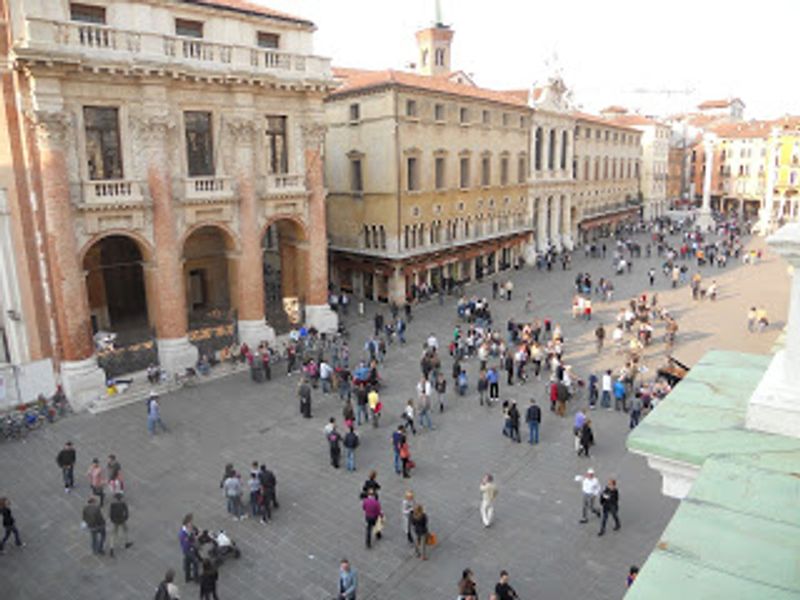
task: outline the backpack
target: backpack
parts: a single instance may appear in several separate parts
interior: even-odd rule
[[[161,582],[158,587],[155,595],[153,600],[171,600],[171,598],[168,591],[166,582]]]

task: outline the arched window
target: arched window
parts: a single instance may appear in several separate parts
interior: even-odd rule
[[[609,170],[608,157],[605,157],[603,163],[604,161],[603,170],[603,177],[604,179],[608,179],[609,174]]]
[[[590,178],[590,159],[591,158],[587,157],[584,160],[584,180],[589,180]]]
[[[549,135],[548,162],[548,169],[553,170],[555,167],[555,162],[556,140],[557,138],[555,129],[551,129]]]
[[[537,127],[535,134],[535,169],[540,172],[542,168],[543,135],[543,131],[541,127]]]
[[[600,177],[600,158],[596,156],[595,163],[595,168],[594,179],[599,181]]]

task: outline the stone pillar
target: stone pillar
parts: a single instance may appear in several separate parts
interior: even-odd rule
[[[775,164],[776,151],[779,151],[779,130],[773,129],[767,143],[767,180],[763,204],[759,211],[759,217],[758,230],[763,235],[769,234],[775,225],[774,206],[774,192],[777,176],[777,168]]]
[[[303,139],[305,151],[306,185],[308,192],[308,211],[309,219],[308,284],[306,302],[306,323],[322,332],[332,332],[338,329],[338,317],[330,308],[327,302],[328,266],[326,217],[325,199],[326,195],[323,178],[323,147],[325,127],[322,123],[308,122],[302,126]]]
[[[539,252],[543,252],[547,250],[548,238],[547,207],[548,202],[546,198],[537,198],[535,202],[536,206],[535,209],[537,212],[537,224],[536,233],[537,249]]]
[[[571,251],[573,247],[571,209],[571,197],[565,194],[562,198],[562,226],[562,236],[561,234],[562,243],[566,249]]]
[[[261,341],[275,341],[275,330],[266,324],[263,270],[263,255],[261,233],[259,222],[256,190],[253,175],[255,171],[253,163],[255,135],[259,132],[251,115],[226,118],[227,130],[233,143],[232,148],[236,158],[235,163],[238,197],[239,195],[239,224],[241,239],[241,251],[238,261],[238,270],[237,302],[239,339],[252,347],[257,347]]]
[[[79,409],[102,397],[105,386],[105,375],[98,365],[94,350],[86,285],[77,245],[70,193],[69,171],[67,166],[66,145],[75,139],[70,114],[59,112],[37,112],[36,121],[44,212],[47,255],[51,277],[52,304],[58,337],[56,354],[58,358],[61,382],[70,401]]]
[[[702,231],[706,231],[709,227],[713,225],[713,218],[711,214],[710,200],[712,179],[712,174],[714,162],[714,152],[716,135],[708,133],[704,135],[705,168],[703,190],[702,204],[697,221],[697,225]]]
[[[772,250],[779,254],[789,263],[792,273],[791,277],[790,300],[786,330],[785,347],[776,353],[761,381],[750,399],[746,419],[746,428],[793,437],[800,438],[800,402],[796,391],[800,388],[800,303],[800,223],[791,223],[784,226],[771,236],[767,241]]]
[[[154,247],[155,245],[153,279],[156,285],[155,314],[155,325],[160,366],[169,373],[177,373],[188,367],[194,366],[198,358],[198,349],[190,343],[187,335],[188,327],[187,304],[182,260],[183,250],[178,243],[177,220],[172,195],[168,146],[171,134],[175,127],[175,119],[166,112],[153,111],[140,118],[135,124],[144,155],[148,190],[152,203]]]
[[[405,278],[403,270],[399,267],[395,267],[389,279],[389,283],[388,296],[389,302],[393,302],[399,306],[402,306],[406,300],[406,295]]]
[[[550,242],[556,249],[561,250],[560,221],[561,204],[559,195],[550,197],[550,217],[549,234]]]

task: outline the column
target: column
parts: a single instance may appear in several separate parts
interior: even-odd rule
[[[62,111],[40,112],[36,114],[37,137],[45,222],[45,234],[51,285],[52,303],[58,339],[55,353],[59,364],[61,382],[71,402],[80,408],[98,399],[104,392],[105,377],[96,360],[90,322],[90,313],[83,269],[80,260],[72,215],[66,147],[75,138],[70,115]]]
[[[800,223],[790,223],[781,228],[766,241],[772,250],[783,257],[791,266],[790,301],[787,321],[785,346],[775,354],[766,372],[751,398],[748,407],[746,425],[749,428],[792,437],[800,438],[800,404],[797,397],[797,390],[800,386],[800,338]]]
[[[189,342],[186,292],[182,261],[183,249],[178,243],[177,222],[172,195],[168,146],[175,130],[175,119],[164,109],[153,109],[134,122],[144,155],[147,185],[152,203],[154,249],[153,278],[157,292],[155,300],[155,325],[160,366],[169,373],[177,373],[188,367],[194,366],[198,358],[198,349]]]
[[[778,129],[773,129],[767,145],[767,179],[764,199],[763,204],[759,212],[759,218],[758,229],[762,235],[766,235],[771,231],[775,224],[774,211],[774,189],[777,178],[777,168],[775,164],[779,149],[778,145],[779,133]]]
[[[263,270],[263,252],[255,182],[253,178],[254,169],[254,152],[255,138],[258,132],[254,115],[238,115],[226,118],[227,132],[232,143],[229,147],[235,156],[235,174],[239,199],[239,226],[241,238],[241,251],[238,261],[238,281],[236,302],[238,317],[238,329],[240,341],[247,343],[251,348],[257,347],[262,341],[275,341],[275,330],[266,324]]]
[[[309,238],[308,284],[306,311],[307,323],[322,332],[335,332],[338,327],[338,319],[327,303],[328,266],[325,198],[326,194],[323,178],[323,145],[326,126],[318,122],[308,122],[302,126],[306,174],[306,184],[308,192]]]
[[[538,252],[546,252],[548,239],[547,232],[547,200],[540,197],[535,199],[534,204],[534,210],[536,214],[536,246]]]
[[[562,231],[562,243],[567,250],[572,250],[573,248],[572,230],[571,211],[571,198],[568,194],[561,197],[562,207],[562,223],[561,227]]]
[[[393,302],[399,306],[403,306],[406,301],[406,282],[404,272],[399,266],[395,266],[392,271],[392,275],[389,277],[388,288],[388,296],[389,302]]]
[[[550,221],[549,232],[550,242],[557,250],[561,251],[560,220],[561,205],[560,196],[553,196],[549,198],[550,205]]]
[[[713,219],[711,215],[710,199],[711,191],[712,173],[714,166],[714,150],[716,139],[715,134],[706,133],[704,136],[705,168],[703,190],[702,204],[697,221],[697,225],[701,230],[706,231],[709,227],[713,225]]]

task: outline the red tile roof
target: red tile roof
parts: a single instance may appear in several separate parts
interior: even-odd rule
[[[725,138],[737,138],[741,139],[748,138],[764,138],[769,136],[770,132],[774,125],[772,121],[750,121],[746,122],[726,123],[716,124],[708,129],[715,133],[718,137]]]
[[[741,100],[737,98],[731,98],[729,99],[725,99],[709,100],[705,101],[698,105],[698,109],[726,108],[730,107],[733,102],[736,101],[741,102]]]
[[[665,126],[667,125],[652,118],[634,114],[622,114],[608,119],[614,123],[626,126],[655,126],[660,125]]]
[[[309,20],[287,14],[267,7],[261,4],[245,0],[179,0],[184,3],[233,11],[248,15],[262,17],[266,17],[285,21],[289,21],[313,27],[313,23]]]
[[[376,71],[347,68],[334,68],[333,73],[335,78],[342,80],[342,85],[329,95],[331,99],[373,89],[396,86],[412,88],[510,105],[519,108],[527,108],[527,92],[524,99],[516,91],[508,92],[499,91],[453,82],[441,77],[434,77],[396,70],[386,70]]]
[[[600,111],[602,113],[613,113],[622,115],[627,113],[628,111],[627,109],[621,106],[617,105],[613,105],[605,108]]]
[[[596,124],[613,127],[619,129],[623,129],[640,134],[640,131],[628,126],[619,124],[612,120],[607,119],[594,115],[577,111],[572,114],[578,121],[587,121]]]

